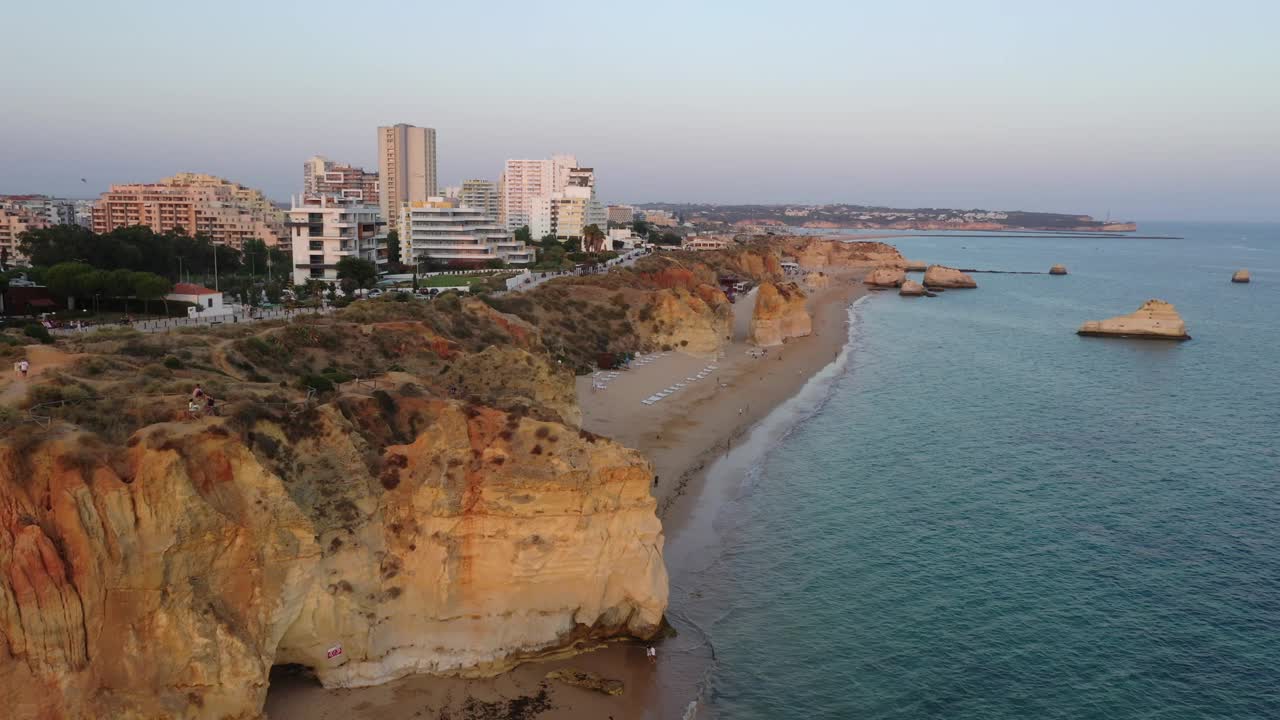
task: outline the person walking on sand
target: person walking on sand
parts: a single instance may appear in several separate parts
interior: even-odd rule
[[[649,660],[650,664],[656,664],[657,651],[655,647],[649,646],[646,651],[646,655]]]
[[[18,371],[20,375],[24,380],[27,378],[30,366],[28,361],[24,359],[18,362],[16,366]]]

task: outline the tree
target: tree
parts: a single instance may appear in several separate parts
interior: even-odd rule
[[[401,259],[400,244],[397,230],[393,229],[387,232],[386,241],[387,259],[390,267],[399,270],[401,265]]]
[[[242,248],[242,253],[244,260],[248,261],[250,268],[250,276],[256,276],[258,268],[265,267],[268,252],[268,248],[263,240],[256,238],[250,238],[244,241]],[[219,256],[220,265],[219,270],[221,270],[221,264],[222,256]]]
[[[44,283],[51,292],[68,300],[68,309],[74,309],[74,299],[81,294],[82,286],[80,276],[93,272],[93,268],[86,264],[78,262],[61,262],[49,268],[45,274]]]
[[[607,235],[594,223],[583,228],[582,246],[586,252],[600,252],[604,250],[604,246]]]
[[[166,279],[151,272],[134,272],[131,278],[134,294],[144,301],[144,312],[149,313],[149,302],[156,299],[164,300],[165,314],[168,315],[167,299],[164,298],[172,289],[172,284]]]
[[[568,238],[563,244],[565,251],[569,253],[576,253],[582,251],[582,240],[579,238]]]
[[[528,225],[524,225],[514,231],[514,238],[516,241],[523,242],[527,244],[532,244],[532,238],[531,231]]]
[[[486,261],[485,263],[485,267],[491,269],[503,269],[506,267],[506,263],[502,260],[498,258],[494,258]]]
[[[649,224],[644,220],[638,219],[632,222],[632,227],[633,233],[642,237],[647,237],[649,230]]]
[[[353,256],[347,256],[338,261],[336,268],[337,276],[345,291],[350,295],[352,287],[363,289],[372,287],[375,283],[377,278],[376,266],[372,262]]]

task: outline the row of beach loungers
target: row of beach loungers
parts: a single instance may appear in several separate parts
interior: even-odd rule
[[[611,382],[620,376],[620,371],[616,370],[610,371],[597,371],[593,374],[592,383],[594,388],[598,390],[605,390]],[[670,353],[664,352],[660,353],[652,353],[648,355],[638,354],[629,365],[630,368],[637,368],[642,367]]]
[[[705,378],[719,367],[713,364],[705,367],[694,376],[685,378],[685,382],[679,382],[641,401],[644,405],[652,405],[682,389],[689,384],[700,381]]]

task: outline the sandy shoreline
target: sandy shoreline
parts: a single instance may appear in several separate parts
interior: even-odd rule
[[[810,293],[814,334],[771,349],[761,358],[752,357],[745,337],[755,296],[741,298],[735,306],[734,340],[718,357],[697,357],[679,352],[662,353],[630,371],[577,379],[584,428],[640,450],[652,461],[658,482],[654,490],[667,537],[677,533],[697,505],[698,490],[710,465],[780,404],[796,394],[813,375],[833,361],[848,340],[848,306],[869,291],[861,284],[865,269],[830,272],[831,286]],[[636,720],[663,717],[660,675],[645,659],[643,644],[620,642],[568,659],[526,663],[497,678],[475,679],[410,676],[378,687],[327,691],[305,679],[274,677],[265,712],[275,719],[399,718],[590,719]],[[625,695],[614,697],[544,681],[547,672],[566,667],[587,670],[625,682]],[[686,386],[661,401],[648,406],[641,401],[679,382]]]

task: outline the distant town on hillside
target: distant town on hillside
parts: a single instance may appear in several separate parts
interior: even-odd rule
[[[1097,220],[1088,215],[1018,211],[998,211],[975,209],[918,208],[906,209],[848,204],[788,205],[736,205],[669,203],[648,203],[635,206],[645,211],[667,212],[679,218],[681,222],[701,226],[721,224],[732,226],[784,226],[814,228],[842,228],[908,230],[953,230],[958,229],[991,230],[1106,231],[1132,231],[1137,229],[1133,222]]]

